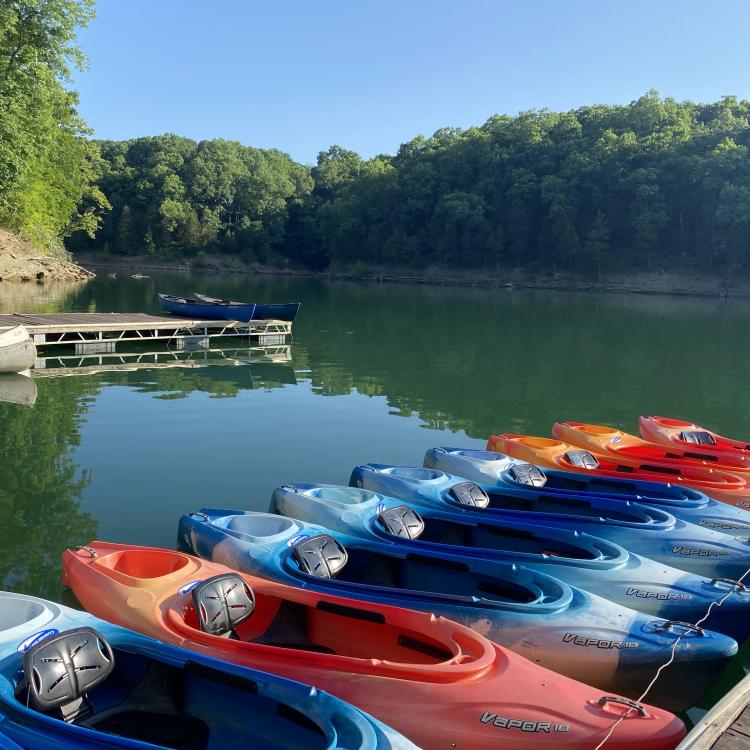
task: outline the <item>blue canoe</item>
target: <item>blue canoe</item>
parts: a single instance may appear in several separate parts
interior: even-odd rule
[[[158,297],[162,310],[183,317],[200,320],[226,320],[244,322],[252,320],[255,313],[256,304],[242,304],[238,303],[216,304],[202,301],[197,299],[181,297],[159,293]]]
[[[726,584],[669,567],[635,554],[614,543],[576,531],[493,518],[480,519],[454,512],[406,504],[401,500],[358,488],[306,483],[296,483],[276,488],[273,494],[269,511],[322,526],[340,533],[399,544],[417,551],[457,554],[472,558],[521,564],[611,601],[663,619],[696,622],[728,592]],[[750,589],[739,587],[720,607],[714,607],[705,625],[741,641],[750,635]]]
[[[187,750],[280,750],[284,748],[416,750],[414,745],[379,722],[331,695],[283,678],[228,663],[150,639],[84,613],[37,598],[0,591],[0,732],[8,740],[7,747],[34,750],[96,749],[143,750],[166,747]]]
[[[442,615],[467,626],[539,664],[600,688],[635,697],[640,695],[659,665],[664,664],[676,642],[674,663],[661,676],[649,697],[650,702],[676,712],[695,704],[737,650],[737,642],[725,635],[659,619],[612,603],[526,567],[502,562],[479,561],[453,553],[414,552],[399,545],[337,533],[316,525],[265,513],[206,508],[180,518],[177,543],[185,550],[242,571],[295,586],[361,600],[379,602]]]
[[[750,546],[745,538],[736,538],[680,520],[663,510],[619,499],[561,493],[545,493],[545,488],[519,484],[517,488],[469,482],[464,478],[424,467],[402,467],[379,464],[369,464],[354,468],[349,484],[413,503],[472,515],[478,518],[491,517],[566,528],[600,537],[619,544],[630,551],[664,564],[713,579],[739,579],[750,566]]]
[[[297,316],[301,303],[295,302],[293,303],[284,303],[256,304],[252,319],[255,320],[268,320],[293,321]],[[224,300],[211,297],[195,292],[195,298],[201,302],[222,305],[242,305],[247,303],[236,302],[229,300]]]
[[[702,527],[733,535],[743,531],[750,531],[750,512],[710,498],[702,492],[685,487],[664,483],[615,478],[538,468],[531,478],[527,471],[519,471],[513,467],[529,465],[495,451],[441,447],[426,450],[424,466],[482,483],[521,490],[526,486],[544,487],[545,492],[551,495],[562,493],[568,496],[581,495],[585,497],[593,495],[620,500],[629,500],[664,510],[678,518]]]

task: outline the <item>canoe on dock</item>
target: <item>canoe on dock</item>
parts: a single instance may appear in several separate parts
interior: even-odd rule
[[[298,313],[301,302],[295,302],[293,303],[282,303],[256,304],[254,313],[252,319],[257,320],[272,320],[293,321]],[[218,299],[195,292],[194,293],[195,298],[201,302],[220,305],[241,305],[248,304],[234,301]]]
[[[204,301],[194,298],[181,297],[159,293],[158,297],[162,310],[179,316],[193,318],[197,317],[212,320],[228,320],[245,322],[252,320],[255,312],[255,304],[233,303],[218,304]]]
[[[10,329],[0,332],[0,373],[19,373],[30,369],[34,364],[36,356],[36,348],[24,326],[16,326]]]

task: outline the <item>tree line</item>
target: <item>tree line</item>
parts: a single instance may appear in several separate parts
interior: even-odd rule
[[[483,125],[466,129],[445,128],[402,144],[395,154],[365,158],[337,145],[320,152],[315,165],[299,164],[282,151],[255,148],[219,139],[198,142],[172,134],[124,141],[95,141],[76,112],[77,97],[69,86],[71,69],[85,62],[75,43],[76,30],[93,17],[93,0],[8,0],[0,5],[0,224],[22,231],[40,244],[65,243],[73,251],[202,259],[213,254],[236,255],[244,261],[315,268],[393,265],[408,267],[451,266],[501,272],[511,268],[578,272],[594,276],[618,268],[688,268],[731,277],[750,266],[748,241],[750,226],[750,102],[727,96],[709,105],[675,101],[651,92],[626,105],[590,105],[566,112],[536,111],[491,116]]]

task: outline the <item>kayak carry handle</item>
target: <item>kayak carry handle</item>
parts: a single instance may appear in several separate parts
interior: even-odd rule
[[[81,545],[68,548],[71,552],[83,551],[88,552],[91,558],[96,558],[98,555],[97,551],[93,548],[89,546]]]
[[[748,592],[748,587],[744,583],[739,580],[726,577],[719,577],[711,579],[711,585],[715,585],[718,583],[723,583],[728,585],[732,587],[739,592]]]
[[[207,522],[209,521],[209,517],[204,513],[195,511],[193,512],[188,513],[188,517],[196,517],[201,519]]]
[[[600,697],[596,704],[600,707],[605,707],[607,703],[614,703],[624,705],[631,709],[636,710],[639,716],[643,717],[647,715],[647,713],[643,705],[633,700],[618,696],[608,695]]]
[[[700,636],[704,636],[705,632],[703,628],[695,624],[683,621],[675,620],[666,620],[661,624],[656,626],[656,630],[669,631],[675,626],[682,627],[688,630],[688,631],[693,630]]]

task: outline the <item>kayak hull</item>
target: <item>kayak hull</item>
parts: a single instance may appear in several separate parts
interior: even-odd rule
[[[179,520],[178,543],[185,550],[235,569],[311,590],[439,614],[466,626],[540,665],[602,689],[637,698],[658,666],[664,662],[676,640],[681,636],[669,678],[655,686],[648,700],[668,710],[681,710],[695,703],[738,648],[734,639],[712,632],[674,631],[653,618],[608,602],[526,568],[494,562],[489,573],[487,562],[479,574],[474,563],[452,555],[407,554],[397,546],[336,534],[336,539],[348,551],[349,563],[354,566],[352,577],[321,578],[304,573],[295,562],[290,548],[297,540],[328,533],[324,528],[272,515],[221,509],[204,509]],[[500,601],[495,592],[510,589],[545,592],[531,603]],[[401,583],[395,587],[382,579],[383,573],[398,569]],[[273,523],[269,519],[276,519],[275,533],[267,537],[253,529]],[[373,560],[365,579],[357,572],[362,561]]]
[[[238,304],[232,305],[207,303],[191,298],[183,298],[162,294],[158,294],[161,310],[178,316],[202,320],[223,320],[245,322],[252,320],[255,313],[256,306],[252,304]]]
[[[594,689],[529,664],[524,659],[493,644],[468,629],[438,617],[370,603],[364,609],[359,602],[287,586],[244,574],[255,595],[256,613],[266,623],[279,619],[269,607],[307,607],[308,636],[317,637],[319,652],[271,645],[262,630],[255,631],[258,641],[233,640],[207,634],[192,625],[190,593],[180,594],[193,582],[229,572],[227,567],[167,550],[92,542],[88,547],[97,553],[95,558],[83,551],[63,554],[63,580],[87,609],[159,639],[239,664],[245,664],[313,684],[383,719],[423,748],[495,748],[500,738],[507,748],[547,748],[548,732],[523,732],[520,728],[501,731],[497,716],[538,725],[560,726],[564,715],[567,729],[554,732],[561,747],[590,748],[602,737],[612,715],[595,707],[600,694]],[[644,742],[664,743],[682,731],[667,713],[649,708],[658,725],[655,738],[644,736]],[[634,746],[638,732],[648,735],[648,723],[629,722],[628,736],[614,737],[616,747]],[[131,559],[129,566],[149,573],[148,579],[127,577],[111,570],[123,566],[123,557]],[[432,660],[424,650],[406,650],[410,643],[446,650],[449,661]],[[389,643],[405,643],[399,658]],[[516,698],[520,690],[525,700],[520,705]],[[134,591],[142,600],[133,604]]]
[[[167,645],[75,610],[32,597],[0,592],[4,628],[0,632],[0,726],[5,737],[26,750],[60,750],[71,747],[80,748],[145,750],[165,744],[163,724],[197,739],[192,748],[244,750],[249,747],[280,748],[285,747],[357,748],[371,747],[413,750],[414,746],[394,731],[330,695],[295,682]],[[80,627],[92,628],[113,647],[115,672],[89,694],[93,708],[92,718],[68,723],[49,713],[40,713],[28,705],[17,676],[23,673],[24,650],[66,631]],[[96,729],[98,712],[117,711],[120,705],[137,707],[104,721],[107,728]]]
[[[711,604],[725,596],[731,586],[661,564],[626,550],[619,545],[571,529],[463,514],[411,504],[404,506],[404,500],[351,487],[302,483],[275,488],[269,511],[302,521],[324,526],[337,532],[377,541],[388,541],[412,550],[465,556],[481,561],[513,563],[556,577],[568,584],[612,602],[663,619],[696,622],[704,616]],[[743,641],[750,633],[750,590],[743,587],[727,599],[720,608],[714,608],[706,626]],[[383,513],[400,513],[406,506],[416,512],[423,527],[417,538],[389,533],[380,519]],[[410,493],[405,486],[402,498]]]
[[[0,332],[0,373],[21,373],[33,367],[36,359],[36,348],[25,328],[21,325],[16,327]]]

